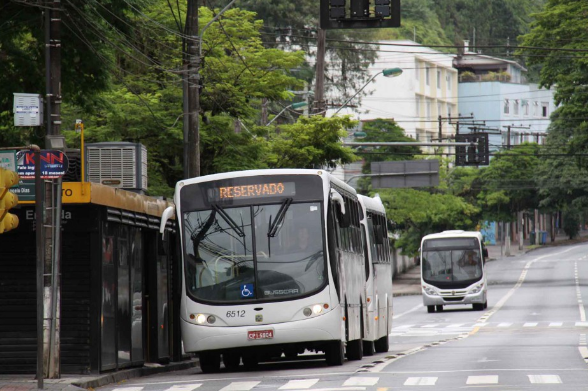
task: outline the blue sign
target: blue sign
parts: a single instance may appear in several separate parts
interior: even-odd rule
[[[240,294],[242,298],[246,298],[253,297],[254,293],[254,288],[253,284],[242,284],[244,285],[240,285]]]
[[[68,159],[65,153],[61,151],[49,151],[40,151],[41,169],[41,178],[46,179],[56,179],[61,177],[68,171]],[[34,152],[29,150],[30,151],[19,151],[17,154],[17,172],[21,179],[35,179],[35,167]]]

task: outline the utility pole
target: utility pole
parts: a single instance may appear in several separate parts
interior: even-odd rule
[[[529,126],[525,126],[521,125],[520,126],[512,125],[507,125],[505,126],[507,129],[507,149],[510,149],[511,147],[511,129],[530,129],[530,124]],[[522,143],[522,135],[521,138],[521,142],[519,143]]]
[[[200,77],[199,73],[200,61],[199,51],[201,44],[198,33],[198,26],[199,8],[198,0],[188,0],[185,28],[188,58],[187,69],[187,87],[184,89],[185,93],[184,99],[187,100],[187,112],[183,115],[188,124],[185,140],[185,147],[184,176],[189,178],[200,176],[199,122],[199,112],[200,108],[199,99]]]
[[[316,65],[315,84],[314,102],[312,110],[314,114],[320,113],[324,116],[325,115],[326,107],[324,99],[324,88],[325,56],[326,34],[326,29],[318,28],[317,43]]]
[[[43,339],[37,343],[43,343],[43,371],[44,377],[54,379],[60,378],[60,331],[61,251],[61,179],[42,181],[44,189],[36,194],[44,194],[43,199],[35,198],[36,204],[44,202],[42,225],[35,228],[43,231],[43,248],[37,251],[42,251],[44,264],[43,277]],[[53,147],[52,140],[59,139],[61,123],[60,106],[62,101],[61,84],[61,0],[46,0],[45,22],[46,26],[45,34],[46,48],[46,101],[47,113],[46,136],[46,146]],[[40,156],[35,162],[36,167],[41,165]],[[64,141],[59,148],[64,149]]]

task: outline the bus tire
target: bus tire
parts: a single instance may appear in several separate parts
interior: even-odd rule
[[[427,312],[430,313],[434,313],[435,311],[435,306],[433,305],[428,305],[427,308]]]
[[[211,373],[218,372],[220,368],[220,354],[216,352],[210,351],[208,352],[203,352],[199,354],[199,362],[202,372],[207,373]]]
[[[375,350],[378,353],[384,353],[389,351],[389,339],[388,335],[386,335],[376,340],[374,344]]]
[[[374,355],[374,341],[369,341],[363,340],[363,352],[364,356],[370,356]]]
[[[361,360],[363,357],[363,343],[362,338],[350,341],[347,342],[347,356],[348,360]]]
[[[241,358],[239,354],[235,352],[227,354],[228,353],[223,353],[222,358],[223,363],[226,369],[230,371],[232,371],[237,370],[240,364]]]
[[[329,343],[325,349],[325,353],[326,361],[329,366],[339,366],[343,365],[344,359],[344,345],[342,341],[335,341]]]
[[[442,312],[443,310],[443,305],[436,305],[436,311],[438,312]]]

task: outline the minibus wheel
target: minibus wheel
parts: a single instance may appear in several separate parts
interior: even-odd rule
[[[427,308],[428,313],[434,313],[435,311],[435,306],[433,305],[428,305]]]

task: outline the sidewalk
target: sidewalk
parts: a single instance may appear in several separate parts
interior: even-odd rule
[[[44,379],[43,389],[54,391],[84,391],[88,389],[92,389],[106,385],[120,382],[128,379],[141,377],[161,373],[188,369],[198,365],[198,360],[194,359],[188,361],[174,362],[164,365],[149,363],[142,367],[123,370],[113,373],[109,373],[94,375],[63,375],[61,379]],[[0,375],[0,391],[24,391],[37,390],[37,381],[34,375]]]
[[[487,246],[489,256],[487,261],[490,261],[512,257],[515,257],[533,250],[544,247],[549,247],[553,246],[566,245],[588,241],[588,230],[583,230],[576,239],[571,240],[564,234],[556,235],[554,243],[548,238],[546,245],[531,245],[529,239],[526,239],[521,250],[518,242],[512,242],[510,248],[509,255],[507,255],[505,246],[497,245],[491,245]],[[393,282],[393,296],[421,295],[421,283],[420,266],[416,265],[396,277]]]

